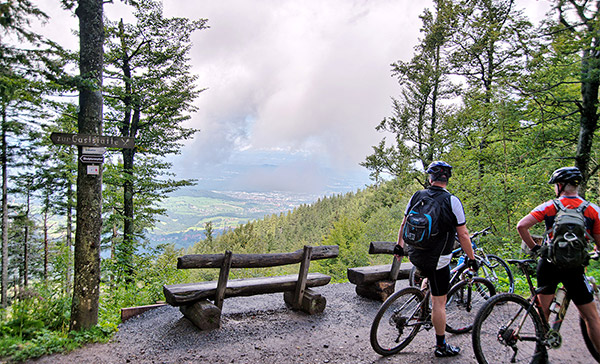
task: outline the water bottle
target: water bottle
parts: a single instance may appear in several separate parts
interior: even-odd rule
[[[554,313],[558,313],[565,297],[566,295],[566,290],[562,287],[560,287],[557,291],[553,300],[550,307],[550,311]]]
[[[587,276],[587,279],[592,288],[592,291],[595,296],[596,296],[596,299],[600,300],[600,290],[597,284],[596,279],[592,276]]]

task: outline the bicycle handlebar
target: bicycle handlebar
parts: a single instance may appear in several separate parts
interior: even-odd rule
[[[480,231],[478,231],[472,234],[470,238],[471,238],[471,240],[476,237],[480,235],[484,236],[491,233],[491,232],[488,231],[491,229],[491,226],[488,227]]]

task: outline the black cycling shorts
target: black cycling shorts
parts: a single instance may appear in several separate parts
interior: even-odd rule
[[[537,281],[538,287],[544,287],[540,293],[543,294],[554,294],[559,283],[562,282],[565,289],[567,290],[569,298],[577,305],[581,305],[589,303],[593,301],[593,290],[586,277],[584,267],[569,269],[559,269],[552,263],[544,259],[540,259],[537,268]]]
[[[418,268],[419,272],[418,273],[419,276],[424,277],[428,279],[432,296],[442,296],[447,295],[449,290],[450,276],[450,268],[448,264],[447,266],[438,270],[423,270]]]

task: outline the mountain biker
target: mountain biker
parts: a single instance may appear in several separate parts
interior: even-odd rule
[[[562,282],[570,297],[577,307],[587,326],[588,334],[597,349],[600,349],[600,318],[595,306],[592,288],[585,274],[585,266],[569,269],[560,269],[548,259],[541,258],[537,266],[537,285],[544,288],[537,297],[548,320],[550,313],[549,308],[554,297],[558,283]],[[563,167],[554,171],[548,183],[554,185],[555,195],[566,208],[576,208],[586,201],[578,195],[578,187],[583,177],[578,167]],[[521,238],[535,256],[541,248],[533,239],[529,231],[531,227],[540,222],[544,221],[547,230],[553,226],[557,209],[552,199],[535,208],[518,222],[517,230]],[[596,250],[600,245],[600,208],[596,205],[591,203],[584,211],[584,218],[587,231],[594,238]]]
[[[432,321],[436,336],[436,344],[434,352],[435,357],[443,357],[454,356],[460,354],[460,348],[447,343],[445,339],[446,315],[446,303],[450,280],[450,262],[456,234],[461,246],[469,258],[467,263],[469,267],[476,270],[477,265],[466,224],[464,209],[460,200],[445,189],[451,176],[452,166],[442,161],[434,161],[428,167],[426,171],[430,185],[427,189],[418,191],[414,194],[409,202],[399,231],[397,245],[394,253],[399,260],[406,252],[410,260],[420,271],[420,275],[428,279],[431,291],[432,305]],[[409,244],[405,244],[402,232],[407,220],[407,216],[413,205],[426,195],[433,197],[441,197],[439,229],[443,232],[435,243],[438,248],[426,250],[416,248]],[[445,195],[445,198],[439,195]]]

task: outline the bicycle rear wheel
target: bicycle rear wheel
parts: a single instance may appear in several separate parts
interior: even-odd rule
[[[414,266],[410,269],[408,280],[409,278],[409,285],[413,287],[420,287],[421,285],[422,277],[421,277],[418,275],[416,266]]]
[[[589,337],[587,330],[587,327],[585,321],[580,316],[580,326],[582,335],[587,348],[590,353],[595,360],[600,363],[600,353],[596,349],[594,345]],[[600,303],[597,297],[595,295],[594,300],[594,301],[597,311],[600,312]]]
[[[487,279],[493,283],[498,293],[513,293],[515,287],[513,274],[508,265],[502,258],[492,254],[487,254],[487,261],[480,261],[481,265],[479,270],[478,275]]]
[[[423,306],[424,294],[418,289],[414,287],[407,287],[395,293],[386,300],[378,311],[372,324],[370,334],[370,341],[373,348],[378,354],[386,356],[397,353],[409,344],[417,334],[423,322]]]
[[[473,325],[474,316],[487,301],[496,293],[493,284],[484,278],[476,277],[471,281],[467,280],[460,281],[451,288],[447,296],[446,311],[446,331],[453,333],[464,333],[470,331]]]
[[[505,293],[494,296],[486,302],[475,318],[472,335],[473,349],[479,364],[512,363],[545,363],[547,359],[547,352],[542,340],[545,334],[545,330],[541,318],[533,306],[529,312],[530,304],[527,300],[515,294]]]

